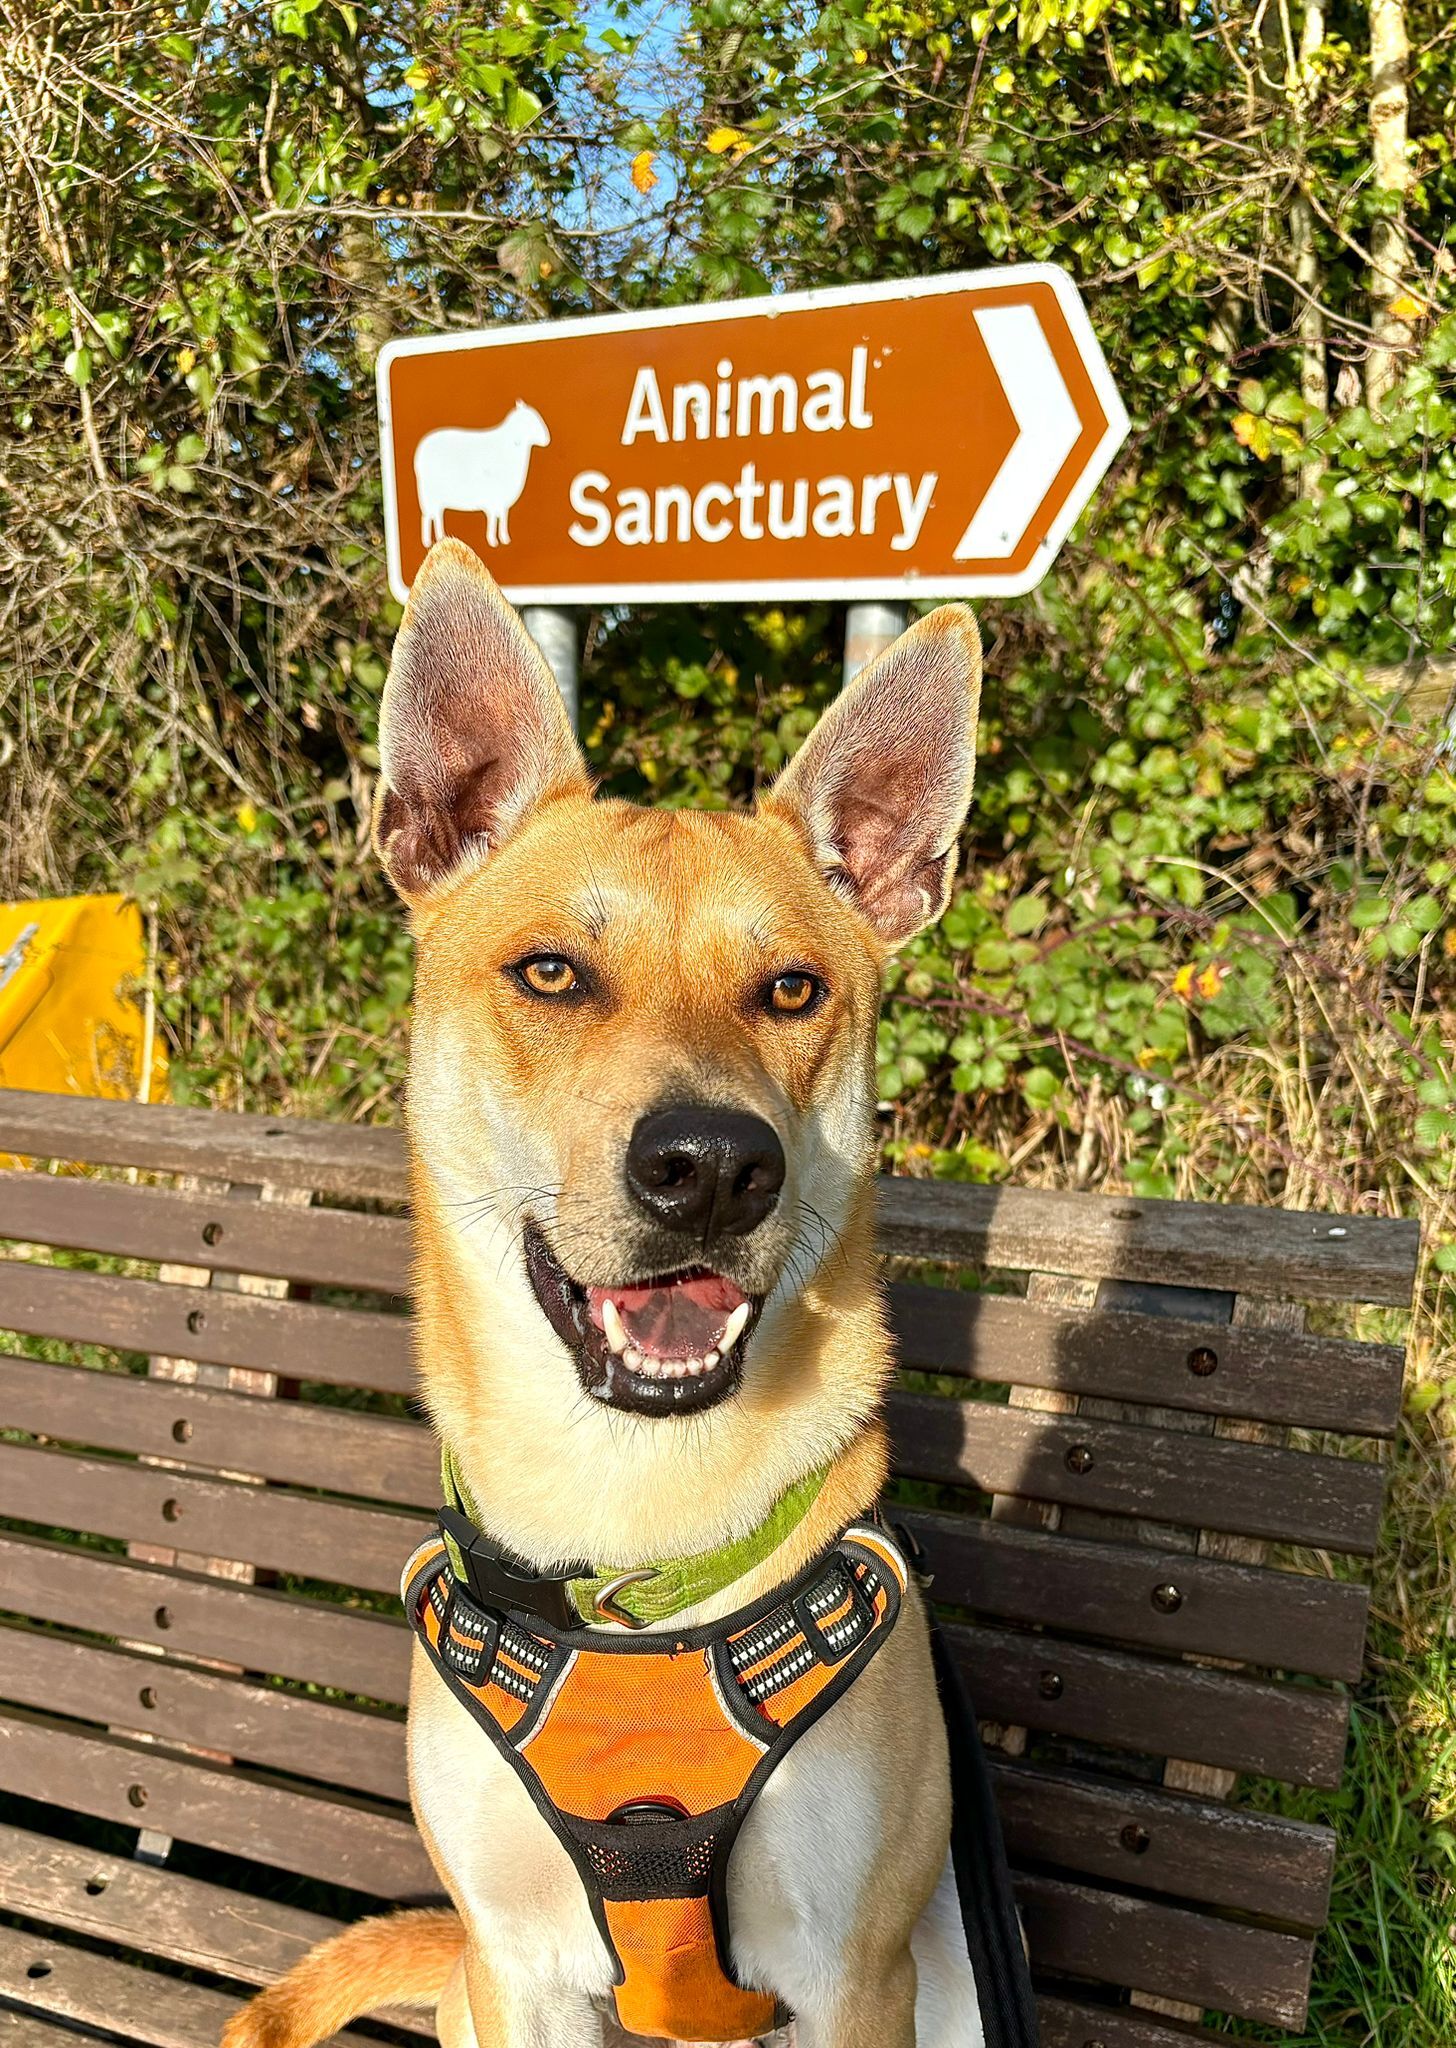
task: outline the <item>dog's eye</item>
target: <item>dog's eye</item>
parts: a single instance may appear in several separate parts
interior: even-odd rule
[[[561,956],[543,954],[529,957],[515,964],[511,971],[524,988],[533,995],[550,998],[569,997],[581,991],[582,984],[577,971],[569,960]]]
[[[766,992],[768,1008],[782,1014],[802,1014],[814,1008],[824,991],[823,984],[814,976],[806,972],[794,970],[781,974],[774,979]]]

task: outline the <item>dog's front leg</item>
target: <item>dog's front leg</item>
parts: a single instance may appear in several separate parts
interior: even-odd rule
[[[801,2004],[796,2014],[796,2048],[916,2048],[915,2014],[917,1974],[907,1947],[888,1959],[862,1954],[846,1958],[843,1972],[833,1984],[825,1987],[824,2001]]]
[[[534,1986],[498,1970],[478,1943],[470,1941],[440,2000],[435,2021],[442,2048],[602,2048],[602,2024],[589,1999],[554,1987]]]

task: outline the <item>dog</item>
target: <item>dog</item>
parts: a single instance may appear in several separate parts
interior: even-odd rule
[[[886,959],[945,909],[973,780],[981,643],[968,608],[933,610],[847,686],[751,814],[654,810],[596,797],[551,673],[480,561],[458,540],[433,547],[410,593],[383,700],[375,847],[412,920],[418,957],[409,1086],[419,1368],[425,1401],[490,1543],[544,1576],[579,1558],[623,1575],[579,1642],[619,1636],[639,1560],[734,1556],[816,1472],[824,1476],[781,1542],[730,1583],[632,1639],[641,1646],[771,1603],[854,1525],[870,1547],[888,1456],[881,1402],[893,1363],[874,1251],[875,1038]],[[957,1968],[947,1745],[921,1598],[912,1574],[882,1649],[783,1759],[743,1819],[725,1881],[731,1976],[793,2018],[799,2048],[971,2048],[982,2038],[973,1995]],[[407,1736],[414,1814],[454,1908],[364,1920],[310,1955],[229,2022],[224,2048],[302,2048],[381,2005],[434,2004],[445,2048],[592,2048],[616,2039],[613,1955],[570,1853],[421,1644],[412,1681]]]

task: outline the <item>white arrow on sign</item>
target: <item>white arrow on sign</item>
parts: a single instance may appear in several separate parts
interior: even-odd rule
[[[954,551],[955,559],[1001,560],[1011,556],[1081,434],[1081,422],[1036,312],[1029,306],[1008,305],[976,311],[974,317],[1018,427],[1017,437]]]

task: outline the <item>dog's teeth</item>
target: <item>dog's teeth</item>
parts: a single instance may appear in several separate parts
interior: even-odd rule
[[[629,1344],[622,1354],[624,1362],[631,1370],[640,1371],[644,1363],[643,1353],[636,1347]]]
[[[628,1350],[629,1339],[616,1304],[608,1296],[602,1302],[602,1324],[609,1348],[616,1355],[620,1356]]]
[[[748,1322],[751,1312],[751,1305],[747,1302],[742,1302],[734,1309],[725,1326],[719,1342],[720,1353],[725,1354],[730,1351],[741,1336]]]
[[[704,1357],[702,1363],[704,1369],[711,1369],[719,1363],[721,1354],[719,1350],[715,1349],[709,1351]]]

